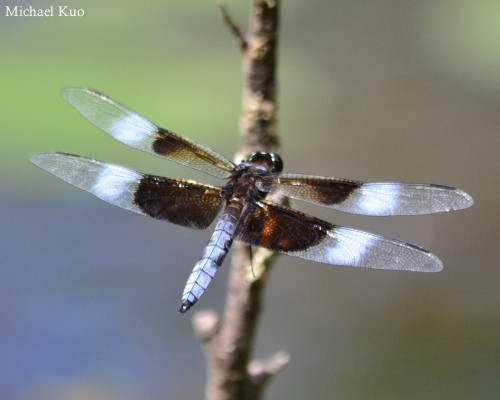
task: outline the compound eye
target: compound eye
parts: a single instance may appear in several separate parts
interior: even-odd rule
[[[263,152],[253,152],[248,158],[248,162],[249,162],[258,166],[262,166],[266,168],[270,172],[281,172],[283,168],[283,163],[279,155],[275,153]]]

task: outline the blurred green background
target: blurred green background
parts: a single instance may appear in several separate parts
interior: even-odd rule
[[[256,352],[258,358],[278,350],[288,350],[293,360],[269,387],[268,399],[497,399],[500,392],[499,190],[500,72],[500,2],[493,0],[376,1],[314,0],[306,2],[283,1],[279,58],[281,154],[287,171],[370,180],[434,182],[457,186],[474,196],[475,207],[460,212],[420,217],[373,218],[347,215],[297,204],[300,209],[333,222],[394,237],[426,247],[441,258],[446,268],[437,275],[331,267],[281,256],[270,279]],[[84,18],[5,17],[5,5],[31,5],[26,2],[0,1],[0,150],[1,218],[0,265],[0,399],[202,399],[205,377],[204,355],[190,327],[190,316],[176,313],[184,283],[210,235],[143,218],[108,205],[52,177],[28,163],[31,155],[48,151],[66,151],[110,161],[146,172],[216,183],[204,175],[125,147],[88,123],[58,96],[61,88],[80,85],[98,89],[164,127],[191,138],[231,158],[239,145],[238,126],[241,92],[240,55],[213,1],[71,1],[63,3],[86,11]],[[222,311],[228,269],[226,264],[194,311],[211,308]],[[226,1],[229,10],[243,27],[247,25],[249,1]],[[59,6],[46,1],[37,1],[35,7]]]

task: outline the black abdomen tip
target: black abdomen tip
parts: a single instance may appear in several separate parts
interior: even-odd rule
[[[183,302],[182,300],[181,306],[179,310],[180,313],[185,313],[190,309],[193,304],[192,302],[188,300],[184,300]]]

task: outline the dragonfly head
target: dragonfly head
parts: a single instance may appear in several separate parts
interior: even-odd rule
[[[260,151],[252,153],[248,158],[247,162],[251,163],[257,166],[262,166],[266,168],[270,172],[277,173],[283,171],[283,163],[281,158],[278,154]]]

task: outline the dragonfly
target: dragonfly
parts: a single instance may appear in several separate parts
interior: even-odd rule
[[[334,224],[266,199],[270,194],[306,202],[344,212],[374,216],[417,215],[463,209],[473,205],[473,198],[463,191],[453,187],[437,184],[413,183],[369,182],[283,172],[283,162],[278,154],[264,151],[254,152],[237,165],[211,149],[156,125],[123,105],[96,91],[84,88],[66,88],[61,91],[62,97],[89,121],[119,141],[131,147],[203,172],[226,181],[225,185],[219,187],[186,180],[151,175],[83,156],[59,152],[43,153],[30,158],[32,163],[61,179],[111,204],[133,212],[189,228],[201,230],[209,227],[216,218],[221,215],[207,244],[189,276],[182,295],[180,312],[185,313],[195,304],[205,291],[220,267],[234,240],[280,253],[325,264],[391,270],[438,272],[444,265],[434,254],[413,244]]]

